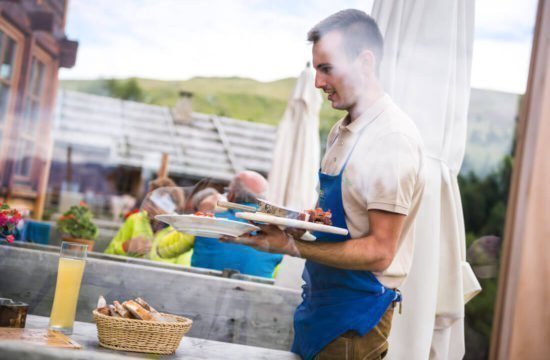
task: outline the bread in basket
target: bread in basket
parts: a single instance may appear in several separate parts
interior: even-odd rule
[[[188,332],[192,325],[192,320],[181,316],[159,313],[142,300],[137,298],[150,308],[143,307],[135,308],[136,302],[131,300],[123,303],[122,307],[129,310],[124,317],[115,310],[115,305],[99,307],[93,311],[93,317],[97,326],[99,344],[104,347],[116,350],[161,354],[171,354],[176,351],[184,335]],[[119,307],[121,303],[115,302]],[[145,317],[149,320],[141,320]],[[105,308],[110,309],[105,312]],[[134,311],[138,310],[139,314]]]

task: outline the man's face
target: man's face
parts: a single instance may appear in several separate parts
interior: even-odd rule
[[[362,71],[358,59],[350,59],[345,52],[342,33],[338,30],[334,30],[324,35],[318,42],[314,44],[312,51],[313,55],[313,65],[316,71],[315,86],[321,89],[328,95],[328,99],[331,103],[333,108],[348,111],[356,105],[357,100],[364,88],[362,80]]]

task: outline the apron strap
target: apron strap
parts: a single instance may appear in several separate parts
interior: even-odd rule
[[[344,163],[339,173],[339,175],[342,175],[354,151],[357,145],[360,140],[362,135],[365,131],[365,129],[369,126],[365,126],[358,134],[352,147],[348,154]]]

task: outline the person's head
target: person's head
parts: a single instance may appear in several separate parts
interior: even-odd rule
[[[235,176],[229,185],[227,196],[228,201],[239,203],[255,203],[257,198],[265,197],[268,184],[266,179],[259,173],[252,171],[242,171]]]
[[[148,192],[151,192],[159,188],[164,187],[176,187],[177,185],[172,179],[168,178],[156,178],[158,179],[151,180],[148,184]]]
[[[375,21],[363,11],[352,9],[347,9],[336,13],[326,18],[316,25],[308,32],[307,39],[313,43],[313,65],[316,70],[315,86],[328,94],[328,98],[335,109],[351,111],[365,94],[374,87],[378,86],[377,77],[379,66],[383,56],[383,38]]]
[[[212,188],[206,188],[194,194],[191,200],[194,211],[207,212],[214,211],[216,207],[218,200],[222,198],[222,196],[216,189]]]
[[[166,204],[166,200],[172,203],[174,207],[173,211],[180,212],[182,211],[185,203],[185,195],[182,188],[178,187],[176,183],[171,178],[158,178],[148,183],[148,192],[146,198],[142,204],[142,207],[152,214],[171,212],[166,209],[163,209],[163,206],[168,208],[172,205]]]

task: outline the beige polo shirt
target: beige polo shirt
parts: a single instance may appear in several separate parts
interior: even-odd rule
[[[378,209],[406,215],[404,227],[399,243],[398,251],[390,267],[382,273],[373,273],[385,287],[396,288],[402,284],[411,267],[414,247],[414,221],[419,205],[424,186],[423,163],[423,144],[419,133],[413,121],[397,107],[387,94],[372,105],[358,118],[350,124],[346,124],[347,118],[342,119],[333,126],[327,140],[327,150],[321,164],[322,172],[329,175],[337,175],[341,170],[350,152],[351,156],[343,173],[342,192],[346,222],[352,238],[360,238],[369,234],[368,210]],[[359,139],[352,153],[353,146],[358,138]]]

